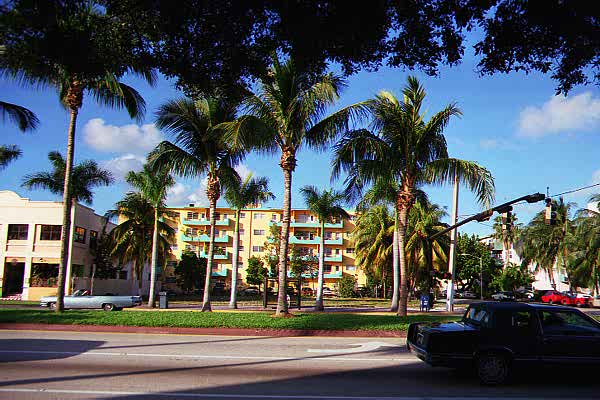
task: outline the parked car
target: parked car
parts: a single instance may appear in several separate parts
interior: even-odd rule
[[[569,301],[568,296],[561,292],[560,292],[552,290],[546,292],[542,295],[541,300],[543,303],[556,304],[562,304],[567,305]]]
[[[509,377],[512,369],[518,364],[531,363],[600,364],[600,323],[578,310],[573,308],[529,303],[512,303],[481,302],[469,306],[461,321],[448,323],[412,323],[409,327],[407,337],[407,347],[420,359],[433,366],[475,368],[481,382],[488,385],[501,384]]]
[[[589,307],[593,305],[593,298],[589,295],[580,294],[575,292],[565,292],[563,293],[566,297],[561,304],[566,305],[580,307]]]
[[[457,292],[456,294],[458,298],[471,299],[476,299],[477,297],[478,296],[474,293],[470,291],[465,291],[461,292]]]
[[[258,287],[256,286],[250,286],[243,289],[242,289],[240,293],[243,295],[256,295],[260,294],[260,291]]]
[[[103,309],[106,311],[119,311],[127,307],[134,307],[142,304],[142,300],[140,296],[91,296],[87,290],[81,289],[75,292],[71,295],[64,297],[64,309]],[[52,310],[56,309],[57,296],[45,296],[40,298],[40,305],[43,307],[47,307]]]
[[[167,290],[166,293],[167,293],[167,297],[169,298],[173,298],[177,296],[179,294],[173,290]]]
[[[498,292],[491,295],[492,299],[499,301],[514,301],[515,299],[513,292],[507,291],[501,291],[503,292]]]
[[[308,287],[303,287],[302,290],[302,295],[309,296],[313,296],[315,291],[312,288]]]
[[[328,287],[324,287],[323,290],[323,296],[333,296],[335,295],[334,291],[330,288]]]

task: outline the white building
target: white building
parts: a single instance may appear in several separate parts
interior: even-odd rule
[[[63,208],[62,202],[46,201],[32,201],[11,191],[0,191],[0,298],[7,298],[29,300],[36,300],[45,295],[55,295],[61,244],[60,240]],[[72,288],[77,289],[82,287],[89,288],[94,258],[91,251],[94,247],[105,223],[108,232],[116,226],[97,214],[92,209],[77,203],[72,210],[71,239],[69,243],[69,260],[67,269],[66,292],[70,293]],[[104,282],[105,285],[110,283],[111,291],[116,287],[128,287],[126,272],[112,281],[122,282]]]

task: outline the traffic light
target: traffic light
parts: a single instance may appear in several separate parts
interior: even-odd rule
[[[545,224],[548,225],[555,225],[556,223],[557,211],[556,213],[557,205],[552,202],[551,198],[546,198],[545,200],[546,204],[545,211]]]
[[[512,216],[511,212],[513,208],[511,207],[513,206],[508,206],[504,211],[502,215],[502,230],[505,231],[510,231],[512,228]]]

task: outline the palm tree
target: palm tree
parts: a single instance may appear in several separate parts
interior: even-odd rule
[[[508,217],[498,216],[494,219],[493,229],[494,229],[493,237],[497,240],[501,241],[503,246],[503,251],[505,256],[504,261],[504,267],[506,268],[510,261],[510,251],[514,243],[516,242],[520,235],[521,224],[517,224],[517,219],[516,215],[511,213]]]
[[[233,243],[232,266],[232,278],[230,300],[229,308],[237,309],[237,287],[238,269],[239,247],[239,223],[241,210],[252,204],[257,204],[275,198],[272,192],[269,191],[267,177],[254,178],[249,174],[244,181],[230,186],[226,190],[225,199],[230,206],[235,210],[235,223]]]
[[[301,189],[301,193],[308,208],[318,218],[320,222],[321,233],[319,249],[319,259],[318,280],[315,307],[315,311],[324,311],[323,298],[324,272],[325,246],[325,224],[331,222],[335,219],[349,219],[350,215],[340,206],[345,196],[341,193],[333,190],[325,190],[321,192],[314,186],[305,186]]]
[[[226,188],[239,184],[240,178],[234,168],[241,160],[244,154],[239,151],[233,151],[222,139],[222,131],[216,126],[221,123],[234,120],[235,114],[235,108],[216,97],[206,97],[193,101],[189,99],[172,100],[162,105],[157,112],[156,125],[175,136],[174,144],[168,141],[161,142],[149,155],[149,163],[153,169],[165,169],[182,176],[189,177],[196,177],[206,174],[208,179],[206,192],[210,205],[210,226],[207,270],[202,311],[211,311],[210,294],[211,276],[213,265],[216,219],[216,204],[221,195],[222,187]]]
[[[430,287],[431,281],[430,273],[436,270],[440,271],[447,266],[450,241],[448,236],[445,235],[439,236],[432,240],[428,238],[441,230],[447,228],[447,224],[440,222],[447,215],[446,211],[436,204],[432,204],[427,201],[416,201],[411,210],[409,216],[407,230],[406,252],[409,263],[410,288],[414,288],[417,282],[428,282],[427,287]]]
[[[4,121],[7,118],[16,123],[19,128],[23,132],[36,129],[39,122],[39,120],[35,114],[27,108],[7,102],[0,101],[0,112]],[[22,151],[15,145],[2,145],[0,148],[0,170],[4,169],[8,164],[22,155]]]
[[[98,166],[97,162],[93,160],[85,160],[73,167],[72,173],[71,196],[71,203],[83,203],[88,205],[92,205],[94,195],[93,190],[96,187],[111,185],[115,181],[110,171],[105,170]],[[66,166],[66,162],[62,155],[57,151],[48,152],[48,158],[52,166],[52,171],[46,172],[40,172],[26,175],[23,179],[22,186],[28,190],[37,189],[45,189],[56,195],[63,195]]]
[[[2,101],[0,101],[0,111],[3,120],[7,118],[14,122],[18,126],[20,130],[24,132],[26,131],[35,130],[39,124],[39,120],[35,114],[27,108],[14,104]]]
[[[65,274],[68,257],[68,244],[71,221],[72,178],[75,132],[78,114],[83,103],[84,95],[90,95],[100,104],[119,109],[125,108],[131,117],[140,121],[145,112],[145,103],[138,91],[118,80],[127,73],[135,73],[153,85],[156,79],[154,71],[143,62],[141,57],[137,58],[138,52],[131,51],[136,38],[123,30],[123,24],[116,18],[105,13],[105,8],[92,1],[81,0],[67,3],[43,2],[32,8],[26,2],[18,3],[7,12],[3,49],[3,56],[0,62],[0,73],[10,75],[24,83],[36,86],[52,86],[58,91],[60,100],[70,114],[63,194],[64,209],[63,214],[61,252],[61,263],[59,267],[57,294],[57,312],[64,311]]]
[[[313,149],[322,149],[340,133],[347,130],[349,119],[361,111],[361,104],[356,104],[342,109],[324,118],[327,108],[337,100],[344,83],[342,79],[334,74],[318,75],[298,70],[295,63],[290,59],[282,63],[275,57],[272,66],[266,76],[261,79],[256,92],[245,99],[242,105],[243,115],[233,123],[226,125],[226,138],[237,148],[248,150],[253,149],[267,154],[281,153],[280,164],[284,177],[284,191],[282,229],[279,250],[279,273],[278,304],[275,316],[284,316],[288,314],[288,306],[286,298],[286,288],[290,218],[291,208],[292,178],[297,162],[296,154],[304,146]]]
[[[154,207],[154,226],[152,240],[151,275],[148,306],[153,308],[155,305],[155,295],[156,275],[158,256],[159,218],[163,211],[168,189],[175,184],[175,181],[168,171],[151,171],[145,164],[143,170],[137,173],[133,171],[129,172],[126,177],[126,181],[140,192],[143,197]]]
[[[421,109],[426,95],[425,91],[416,78],[409,76],[407,85],[403,91],[403,101],[398,100],[392,93],[383,91],[368,103],[372,118],[371,125],[372,132],[362,129],[350,131],[336,144],[332,175],[333,180],[338,178],[342,172],[346,173],[346,194],[350,200],[358,198],[364,186],[376,183],[384,185],[397,185],[400,189],[394,202],[398,216],[398,240],[400,272],[400,297],[398,315],[404,316],[407,312],[408,282],[405,247],[408,214],[415,201],[415,190],[420,186],[426,184],[444,184],[453,181],[455,177],[476,192],[479,201],[486,204],[492,202],[494,191],[493,179],[489,171],[475,163],[449,157],[443,131],[452,117],[461,115],[460,110],[452,103],[426,121],[424,113]]]
[[[587,287],[591,286],[594,297],[598,292],[598,269],[600,266],[600,212],[589,209],[584,209],[578,211],[575,221],[574,249],[569,264],[570,278],[571,274]],[[600,206],[600,194],[596,194],[590,198],[591,202],[596,203]]]
[[[119,218],[123,221],[110,232],[110,239],[112,244],[111,255],[117,258],[121,264],[132,262],[132,285],[137,277],[139,292],[142,286],[144,264],[154,256],[154,249],[157,249],[158,258],[165,259],[170,247],[171,238],[175,230],[162,220],[155,221],[155,207],[141,192],[128,192],[124,198],[115,204],[116,208],[105,213],[107,218]],[[154,247],[153,235],[155,222],[158,230],[157,246]]]
[[[0,170],[4,169],[9,163],[18,158],[22,155],[22,151],[15,145],[2,145],[0,148]]]
[[[561,263],[566,268],[568,260],[568,250],[573,234],[572,222],[569,217],[573,204],[564,202],[563,197],[558,200],[552,200],[552,204],[556,207],[556,225],[550,225],[546,224],[544,211],[539,212],[522,231],[521,237],[522,243],[521,256],[526,264],[533,262],[536,264],[536,272],[540,269],[546,271],[552,285],[555,286],[554,273],[555,264]]]
[[[381,205],[376,205],[361,213],[357,219],[355,227],[352,236],[355,247],[356,263],[368,275],[381,278],[384,283],[384,294],[385,292],[386,271],[391,267],[392,261],[394,233],[394,218],[390,213],[388,207]]]

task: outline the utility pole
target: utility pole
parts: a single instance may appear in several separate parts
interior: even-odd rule
[[[458,229],[453,229],[451,232],[449,258],[449,266],[450,280],[446,292],[447,295],[446,308],[448,312],[452,312],[454,303],[454,287],[455,271],[456,249]],[[458,201],[459,193],[458,176],[455,172],[454,178],[453,201],[451,220],[451,225],[455,225],[457,223],[458,215]]]

